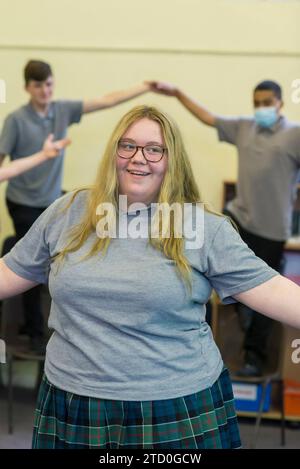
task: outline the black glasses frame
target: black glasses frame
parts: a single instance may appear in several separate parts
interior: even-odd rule
[[[128,157],[121,156],[119,153],[119,149],[117,149],[117,153],[120,158],[127,159],[131,159],[135,156],[139,149],[141,149],[143,155],[146,161],[152,162],[153,163],[157,163],[160,161],[161,161],[165,154],[165,151],[168,149],[165,147],[161,147],[158,145],[152,145],[153,146],[159,146],[162,150],[163,152],[161,158],[158,160],[153,161],[146,156],[144,152],[144,148],[151,146],[151,145],[139,146],[135,145],[134,146],[136,147],[135,151],[132,156]],[[118,146],[120,142],[121,143],[120,141],[118,144]]]

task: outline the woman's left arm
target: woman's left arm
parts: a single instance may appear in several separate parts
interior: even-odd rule
[[[289,325],[300,329],[300,287],[295,283],[280,275],[278,275],[256,287],[233,296],[236,300],[265,315],[271,318]]]

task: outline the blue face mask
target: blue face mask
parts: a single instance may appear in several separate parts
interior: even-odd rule
[[[256,123],[260,126],[265,128],[269,128],[273,126],[276,122],[278,120],[278,116],[277,112],[276,107],[272,106],[268,107],[264,107],[256,108],[255,111],[254,116]]]

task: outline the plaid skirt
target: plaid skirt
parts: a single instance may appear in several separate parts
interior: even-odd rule
[[[187,396],[172,399],[149,401],[126,401],[110,400],[81,396],[55,388],[44,375],[40,388],[35,416],[32,447],[42,449],[86,449],[90,448],[103,449],[196,449],[239,448],[241,444],[235,409],[231,382],[228,370],[224,368],[217,381],[209,388]]]

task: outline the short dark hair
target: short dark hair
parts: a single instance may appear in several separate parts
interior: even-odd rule
[[[37,60],[30,60],[26,65],[24,71],[24,77],[26,86],[28,84],[30,80],[41,81],[47,80],[49,77],[53,75],[52,70],[49,64],[45,62]]]
[[[265,80],[261,82],[255,87],[254,92],[259,91],[265,91],[265,90],[269,91],[273,91],[274,95],[280,100],[282,99],[282,90],[280,85],[274,81],[270,80]]]

